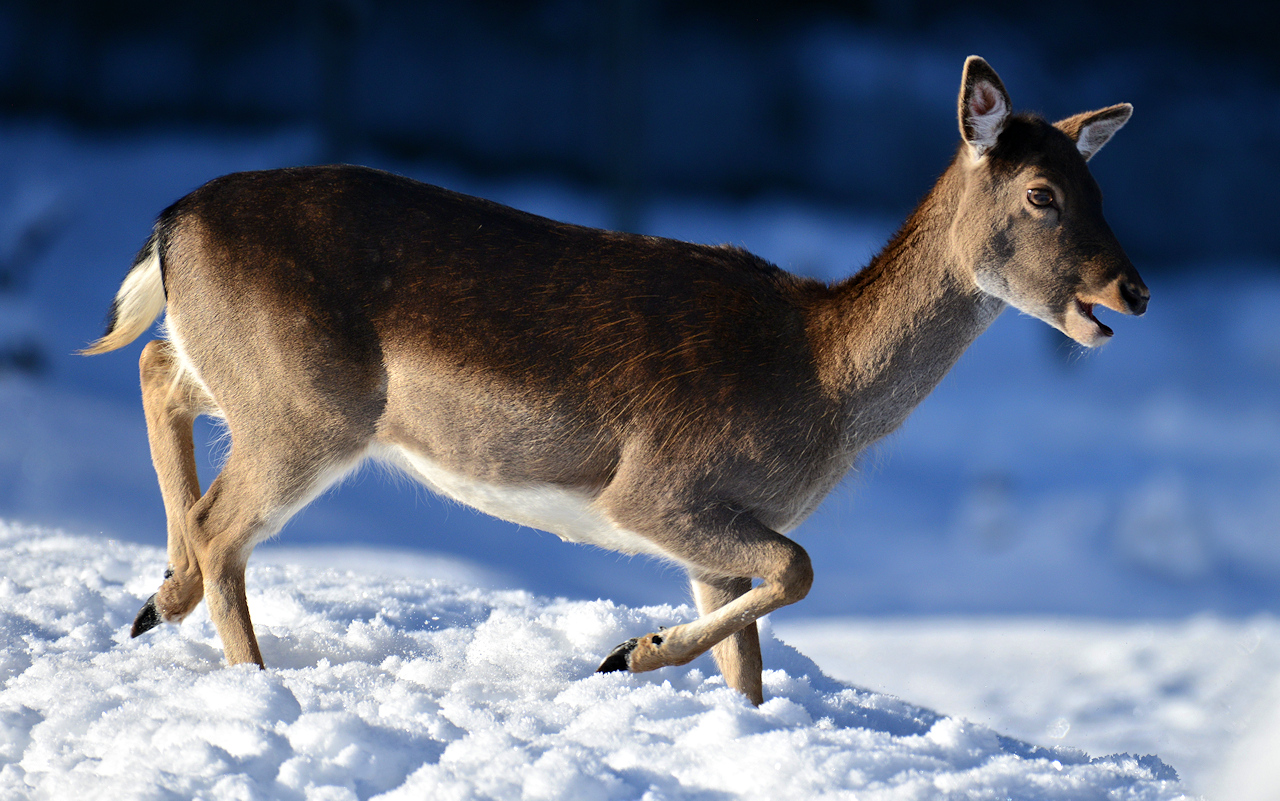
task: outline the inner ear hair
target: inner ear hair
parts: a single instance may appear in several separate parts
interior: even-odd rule
[[[1081,113],[1055,123],[1055,127],[1067,134],[1077,145],[1079,151],[1086,161],[1092,158],[1129,119],[1133,110],[1132,104],[1122,103],[1097,110]]]
[[[1011,101],[997,73],[980,57],[970,55],[965,64],[959,101],[959,119],[962,136],[971,147],[975,156],[980,157],[994,145],[1011,112]]]

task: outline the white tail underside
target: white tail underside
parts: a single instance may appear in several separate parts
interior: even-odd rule
[[[144,258],[133,266],[125,278],[115,297],[112,325],[109,333],[84,351],[86,355],[102,353],[122,347],[137,338],[150,326],[165,307],[166,299],[163,283],[160,256],[157,248],[153,243]]]

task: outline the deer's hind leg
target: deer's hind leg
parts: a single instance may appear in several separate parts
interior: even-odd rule
[[[372,419],[353,419],[351,411],[313,395],[295,406],[272,404],[268,396],[237,396],[238,404],[231,409],[216,409],[203,388],[184,372],[167,343],[153,341],[144,350],[142,361],[144,406],[155,466],[163,494],[169,533],[169,569],[160,590],[140,610],[132,631],[134,637],[164,621],[179,622],[204,598],[230,664],[263,662],[248,612],[244,570],[254,545],[275,534],[292,515],[360,462],[372,433]],[[192,427],[195,415],[205,412],[226,412],[232,447],[224,467],[202,495],[197,480]]]
[[[227,461],[205,493],[189,508],[184,521],[185,546],[195,568],[187,575],[199,578],[200,590],[221,639],[228,664],[264,663],[252,625],[247,600],[245,572],[250,553],[257,544],[274,535],[300,509],[361,462],[367,442],[350,435],[326,436],[325,431],[342,430],[342,426],[324,424],[333,421],[310,418],[289,420],[285,415],[273,415],[252,428],[237,428],[231,417],[231,448]]]
[[[163,622],[180,622],[200,601],[204,593],[200,568],[187,538],[186,517],[201,495],[194,454],[193,425],[197,415],[214,410],[203,390],[185,373],[166,342],[156,339],[144,347],[140,360],[141,388],[151,454],[162,494],[167,523],[168,568],[160,589],[147,600],[134,621],[130,636],[136,637]]]

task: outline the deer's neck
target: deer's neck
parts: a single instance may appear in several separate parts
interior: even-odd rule
[[[1002,302],[978,290],[970,270],[954,255],[951,232],[963,191],[954,165],[881,253],[863,270],[836,286],[820,314],[817,340],[824,385],[839,396],[846,413],[846,444],[857,451],[894,430],[943,377],[969,345],[983,332],[1005,306]]]

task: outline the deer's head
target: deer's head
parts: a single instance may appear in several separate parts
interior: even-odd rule
[[[963,141],[956,166],[962,176],[963,191],[951,235],[952,245],[982,291],[1048,323],[1081,344],[1092,347],[1103,343],[1114,333],[1093,314],[1098,304],[1122,313],[1142,315],[1150,293],[1103,218],[1101,193],[1086,164],[1130,117],[1133,108],[1126,103],[1080,114],[1053,124],[1033,115],[1012,115],[1010,99],[998,75],[983,59],[973,56],[966,61],[959,99],[959,120]]]

